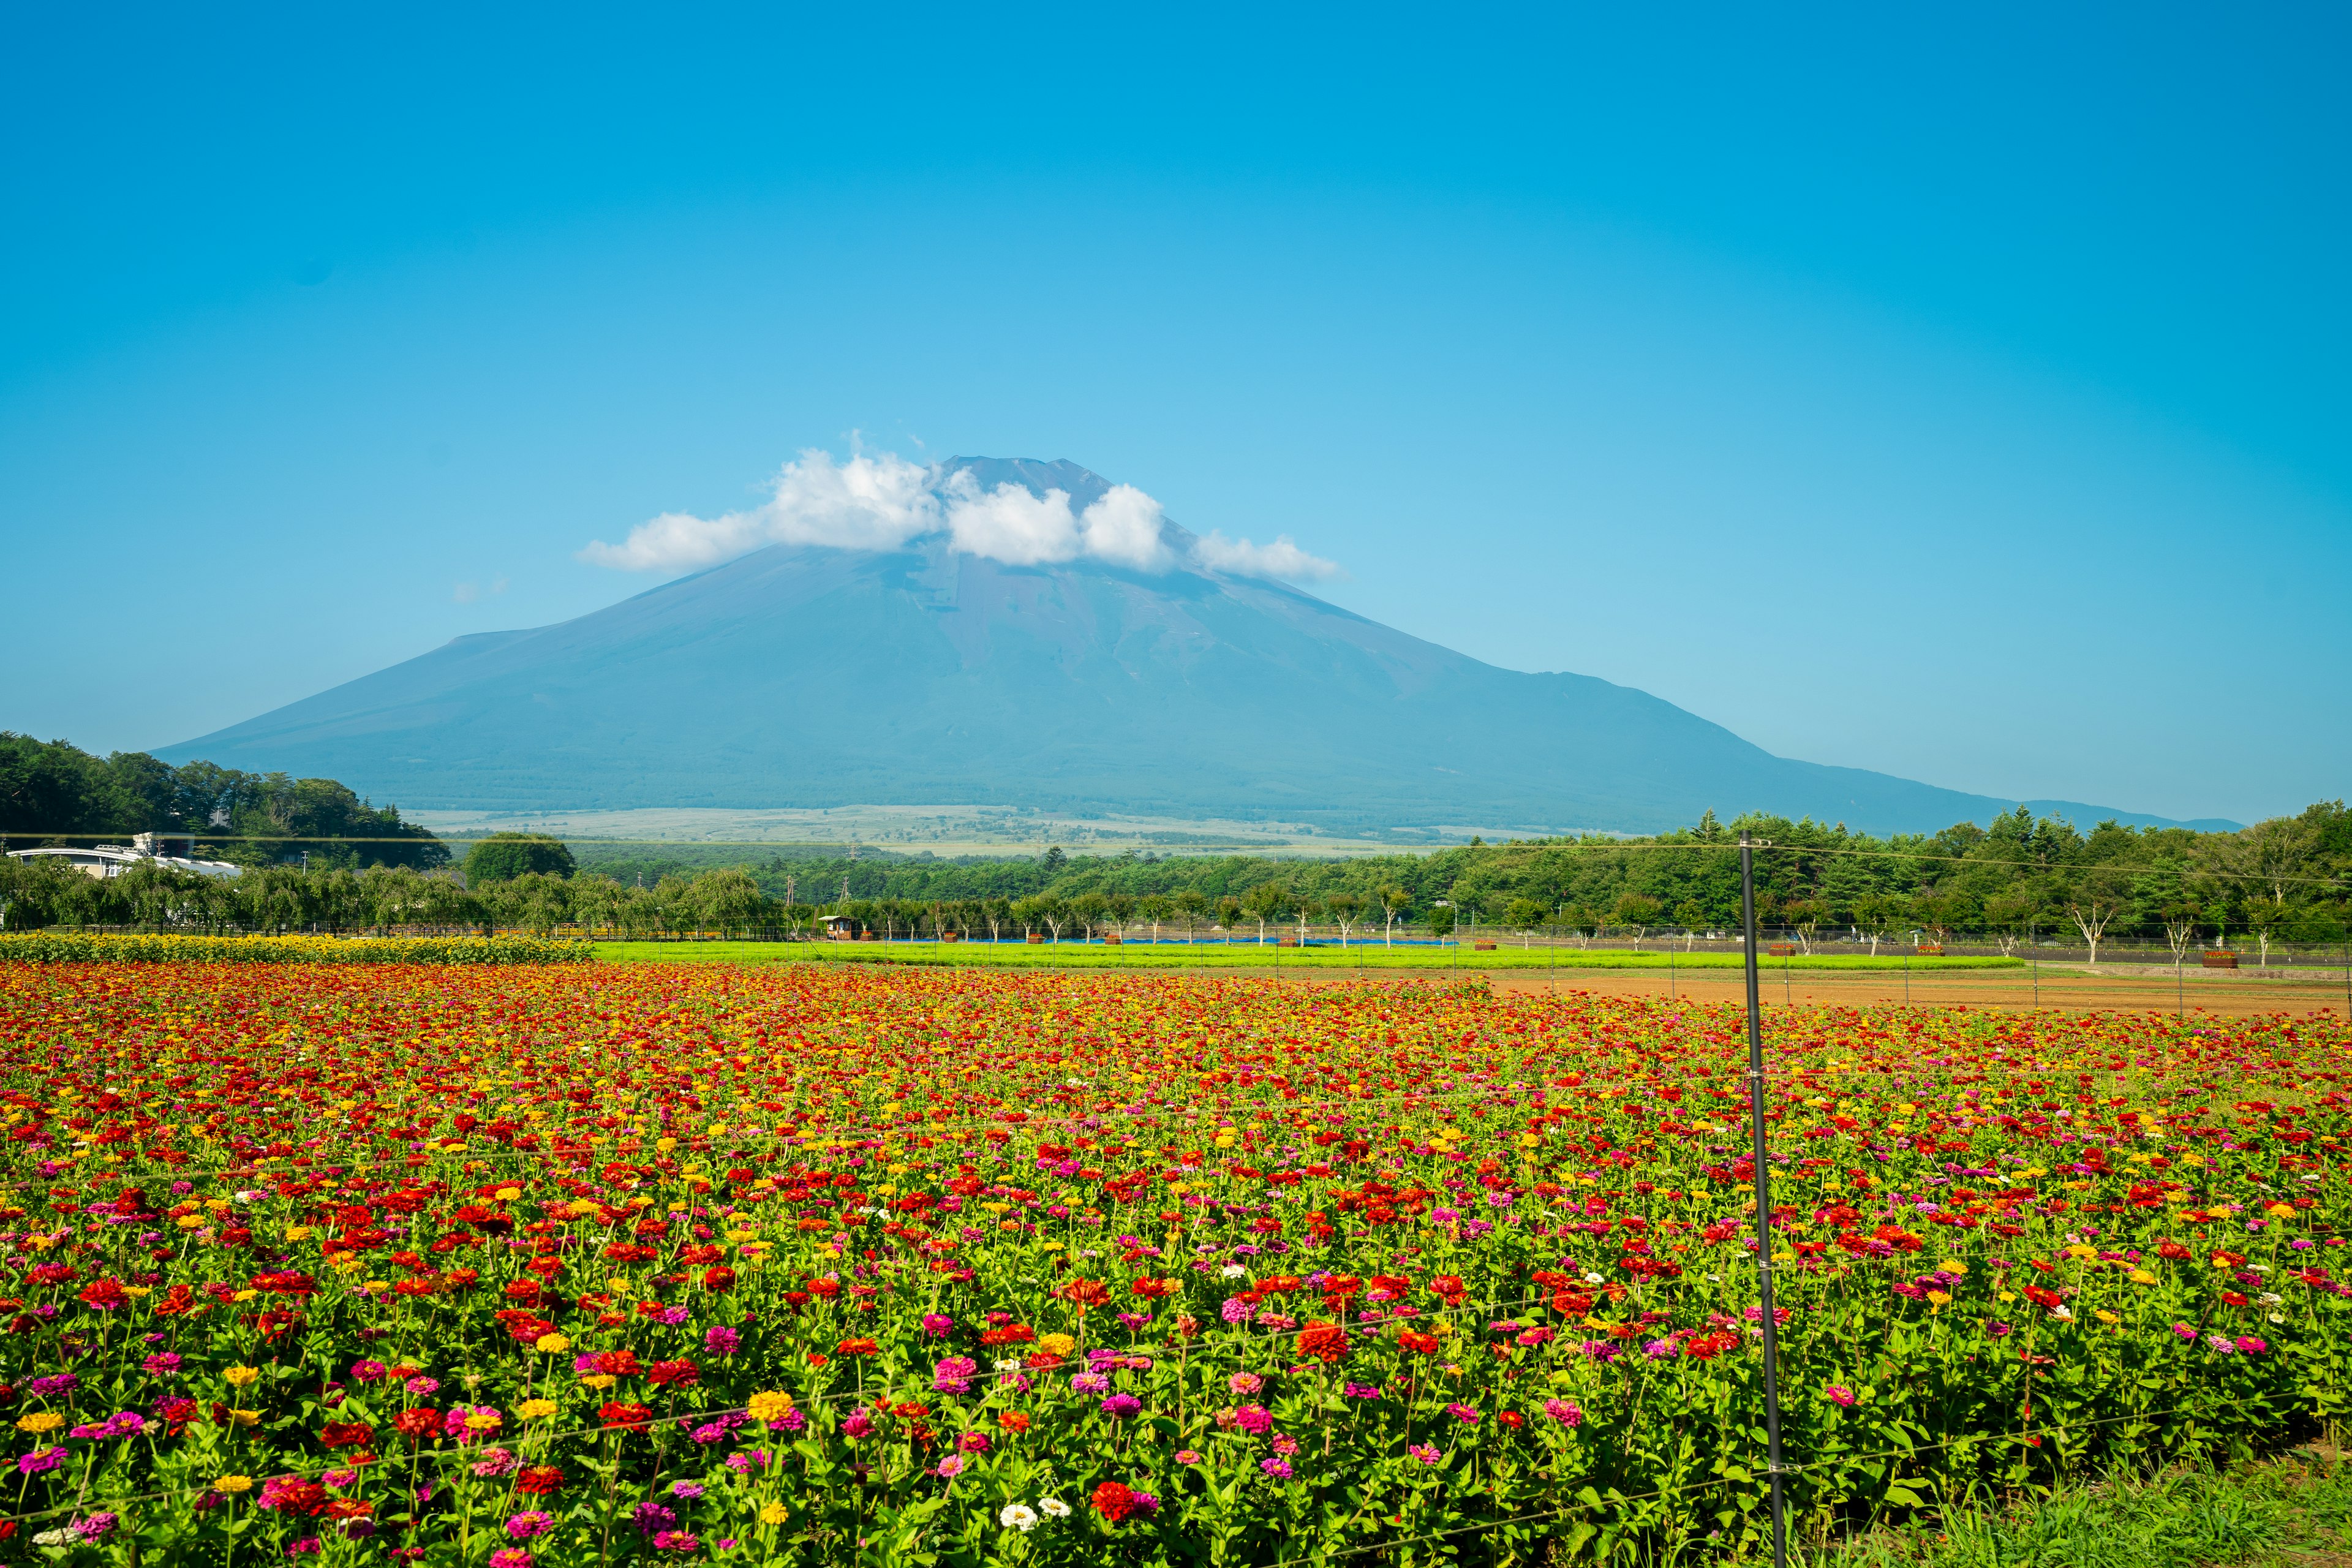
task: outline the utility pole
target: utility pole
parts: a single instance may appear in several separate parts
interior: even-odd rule
[[[1746,942],[1745,973],[1748,1041],[1754,1193],[1757,1206],[1759,1280],[1761,1304],[1762,1366],[1772,1517],[1774,1568],[1787,1568],[1775,1303],[1772,1215],[1767,1131],[1753,868],[1754,842],[1744,829],[1740,837],[1741,910]]]

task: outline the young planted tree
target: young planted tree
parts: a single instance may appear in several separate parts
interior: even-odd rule
[[[1442,942],[1456,930],[1456,921],[1454,910],[1445,903],[1434,903],[1424,912],[1423,922],[1434,939]]]
[[[1523,940],[1523,950],[1528,946],[1531,933],[1544,923],[1549,912],[1545,905],[1531,898],[1522,897],[1513,900],[1507,910],[1507,917],[1514,927],[1520,931]]]
[[[1193,944],[1196,931],[1209,914],[1211,906],[1206,895],[1196,889],[1185,889],[1176,893],[1170,901],[1175,920],[1185,932],[1187,945]]]
[[[1339,930],[1343,951],[1347,948],[1353,925],[1361,917],[1367,901],[1360,895],[1343,890],[1330,894],[1324,900],[1324,908]]]
[[[1685,900],[1673,912],[1674,922],[1682,929],[1685,942],[1685,952],[1691,951],[1694,945],[1697,930],[1706,923],[1706,911],[1696,900]]]
[[[1390,883],[1380,886],[1375,895],[1384,918],[1384,945],[1393,946],[1393,932],[1398,918],[1408,910],[1412,900],[1409,890],[1399,885]]]
[[[1614,912],[1617,923],[1633,931],[1634,937],[1634,951],[1638,952],[1649,927],[1657,923],[1663,915],[1663,906],[1660,900],[1647,894],[1629,891],[1621,895],[1616,902]]]
[[[2089,963],[2095,967],[2098,960],[2098,948],[2106,930],[2128,906],[2128,892],[2112,870],[2095,867],[2079,875],[2066,902],[2066,913],[2082,933],[2088,947]]]
[[[1250,889],[1244,897],[1244,907],[1256,921],[1258,927],[1258,945],[1265,945],[1266,925],[1270,920],[1276,920],[1289,906],[1289,894],[1287,889],[1278,882],[1268,881]]]
[[[1245,906],[1241,899],[1227,894],[1219,900],[1216,906],[1217,921],[1223,934],[1223,945],[1230,945],[1231,935],[1246,913]]]

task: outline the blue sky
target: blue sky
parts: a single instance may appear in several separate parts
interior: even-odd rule
[[[1360,612],[1509,668],[1580,670],[1654,691],[1780,752],[1979,791],[2247,820],[2347,793],[2352,494],[2346,12],[2296,7],[1983,8],[1938,18],[1870,8],[1338,11],[617,11],[58,9],[19,16],[0,61],[0,195],[10,218],[0,283],[0,519],[11,567],[0,725],[106,749],[178,742],[474,631],[562,619],[647,585],[576,556],[659,513],[741,508],[801,448],[1068,458],[1146,490],[1195,531],[1294,539],[1349,574],[1315,590]]]

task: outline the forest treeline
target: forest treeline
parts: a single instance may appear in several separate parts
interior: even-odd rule
[[[2021,810],[1980,826],[1882,839],[1807,822],[1757,816],[1645,838],[1525,841],[1348,860],[1045,854],[989,860],[770,858],[633,883],[593,872],[458,877],[409,868],[264,868],[222,882],[148,866],[103,884],[55,868],[16,865],[0,873],[1,921],[15,929],[55,923],[276,931],[577,927],[632,934],[810,931],[828,913],[886,934],[1070,935],[1148,922],[1173,931],[1255,931],[1296,921],[1377,933],[1401,924],[1444,931],[1460,924],[1573,932],[1725,930],[1738,921],[1738,832],[1755,835],[1760,923],[1804,940],[1970,934],[2088,944],[2161,935],[2177,952],[2241,935],[2259,945],[2344,941],[2352,877],[2352,812],[2329,802],[2229,835],[2103,824],[2089,832]]]
[[[101,758],[61,741],[45,742],[16,732],[0,731],[0,849],[69,840],[82,845],[104,837],[125,840],[142,832],[193,837],[198,857],[258,868],[305,856],[317,867],[404,866],[425,870],[449,864],[449,849],[427,829],[402,821],[394,806],[376,807],[337,781],[247,773],[199,761],[173,767],[146,753],[119,752]]]

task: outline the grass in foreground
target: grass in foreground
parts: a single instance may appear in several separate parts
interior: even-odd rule
[[[1874,1531],[1825,1550],[1791,1553],[1820,1568],[2197,1568],[2200,1565],[2247,1563],[2308,1565],[2313,1568],[2352,1563],[2352,1469],[2335,1450],[2308,1447],[2273,1460],[2221,1471],[2195,1470],[2077,1488],[2007,1510],[1950,1510],[1939,1520]]]
[[[1067,942],[1058,944],[911,942],[599,942],[599,957],[617,962],[815,963],[906,964],[932,967],[1097,969],[1106,971],[1303,968],[1438,973],[1501,970],[1738,970],[1743,960],[1738,952],[1675,952],[1498,947],[1489,952],[1451,948],[1316,947],[1295,949],[1215,943],[1105,946]],[[1895,971],[1906,967],[1902,955],[1836,955],[1765,959],[1767,969]],[[1916,971],[2017,968],[2023,961],[2012,958],[1969,956],[1911,957],[1908,966]]]

